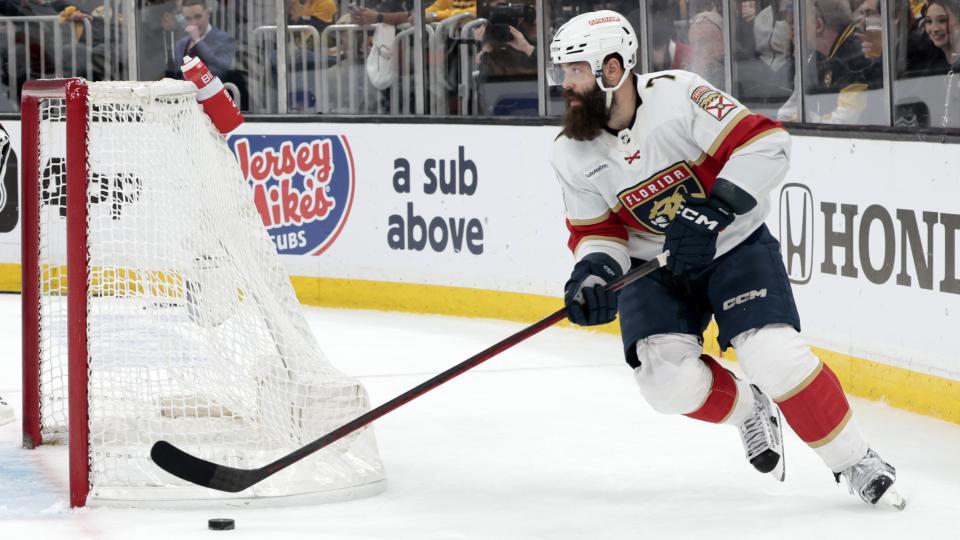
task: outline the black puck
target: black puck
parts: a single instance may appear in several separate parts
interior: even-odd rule
[[[233,530],[235,527],[235,523],[233,519],[221,518],[217,518],[213,519],[208,519],[208,529],[213,530]]]

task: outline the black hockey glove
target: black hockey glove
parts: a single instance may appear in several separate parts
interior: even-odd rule
[[[678,210],[676,215],[666,230],[664,250],[669,250],[670,254],[665,268],[676,276],[705,269],[715,258],[718,233],[729,225],[734,219],[734,212],[724,203],[716,199],[709,199],[687,196]]]
[[[601,253],[591,253],[575,264],[570,278],[565,285],[565,299],[567,318],[576,325],[586,326],[605,324],[614,321],[617,315],[619,291],[611,292],[605,290],[606,285],[620,278],[622,274],[620,266],[611,256]]]

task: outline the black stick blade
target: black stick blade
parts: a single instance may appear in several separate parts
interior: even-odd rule
[[[245,470],[219,465],[193,456],[165,441],[157,441],[151,449],[151,459],[161,468],[167,472],[191,483],[216,490],[234,493],[242,491],[246,489],[262,479],[259,470]]]

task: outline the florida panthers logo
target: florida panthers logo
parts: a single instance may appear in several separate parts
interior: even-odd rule
[[[654,201],[648,217],[652,223],[661,229],[665,229],[668,224],[675,216],[687,193],[686,186],[680,185],[671,196]]]
[[[642,182],[619,193],[618,198],[623,206],[629,210],[639,223],[650,232],[657,234],[663,234],[677,212],[686,195],[698,195],[705,196],[706,191],[700,181],[685,162],[679,162],[655,174]]]

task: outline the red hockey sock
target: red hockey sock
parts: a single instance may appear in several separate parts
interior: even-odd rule
[[[848,422],[851,416],[851,410],[838,379],[829,367],[822,363],[803,381],[791,391],[776,400],[784,417],[800,438],[813,448],[824,446],[834,439]]]
[[[713,377],[712,385],[705,401],[698,409],[684,415],[695,419],[713,423],[722,423],[732,412],[737,401],[737,387],[734,376],[724,368],[715,360],[708,355],[704,354],[700,358],[711,370]]]

